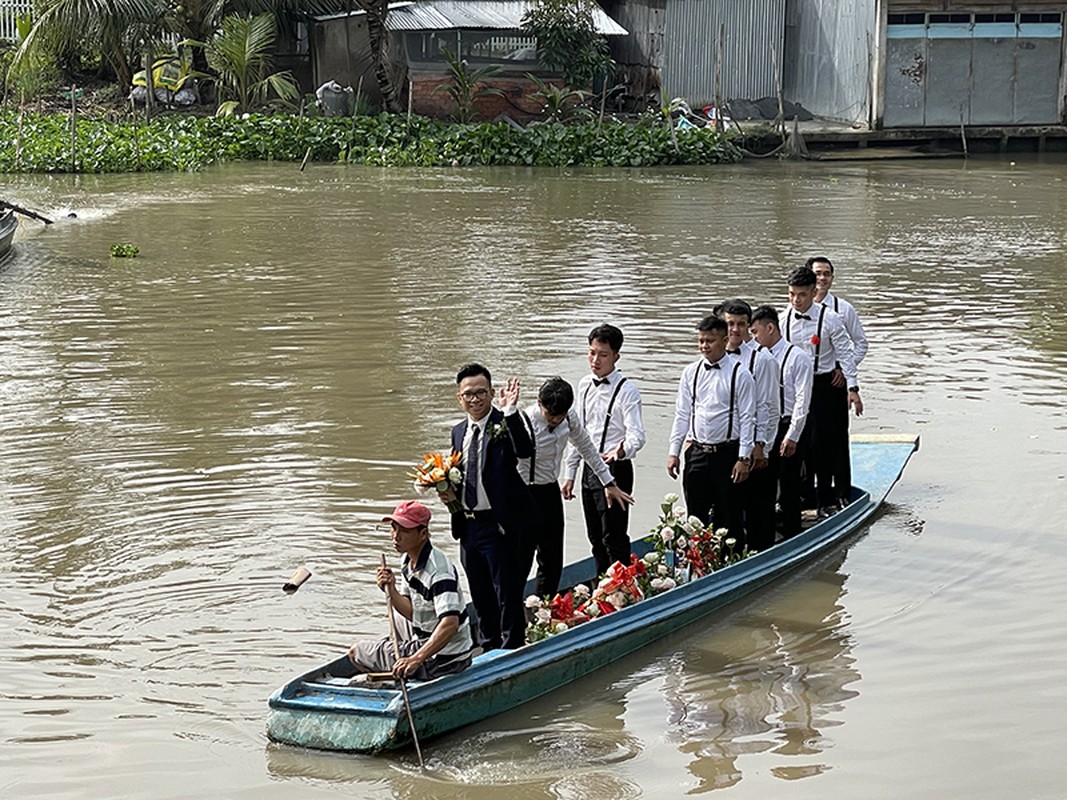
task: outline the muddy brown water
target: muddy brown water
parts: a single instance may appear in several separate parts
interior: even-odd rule
[[[1065,488],[1067,484],[1067,162],[1048,157],[885,164],[751,164],[681,171],[381,170],[327,166],[237,165],[191,175],[0,178],[0,195],[43,212],[78,214],[46,230],[27,222],[0,273],[0,637],[0,793],[5,797],[254,798],[585,798],[678,797],[715,791],[731,797],[1062,797],[1062,720],[1067,707]],[[361,638],[388,630],[372,570],[388,543],[377,519],[408,491],[407,466],[425,450],[445,447],[458,412],[452,380],[457,365],[475,358],[532,389],[547,375],[582,376],[586,330],[608,319],[627,333],[621,365],[642,390],[649,442],[638,458],[633,532],[650,529],[662,494],[675,488],[663,469],[677,375],[695,354],[693,326],[720,298],[737,295],[782,306],[786,270],[818,251],[838,264],[836,290],[859,308],[873,346],[860,374],[867,410],[854,432],[919,432],[923,443],[882,514],[844,548],[708,620],[527,706],[424,744],[429,768],[420,774],[411,750],[380,757],[321,755],[266,742],[266,698],[277,685]],[[587,554],[578,508],[569,507],[568,557]],[[280,585],[303,563],[315,574],[296,594]],[[140,258],[109,259],[109,245],[138,243]],[[436,540],[454,556],[455,546],[441,523]]]

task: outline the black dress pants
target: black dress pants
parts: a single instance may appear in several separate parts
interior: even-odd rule
[[[631,546],[628,531],[629,505],[615,502],[609,509],[603,488],[599,480],[588,468],[583,466],[582,485],[582,503],[588,538],[596,564],[598,575],[604,574],[615,560],[629,565]],[[610,466],[617,486],[626,493],[632,493],[634,477],[632,460],[615,461]]]
[[[552,596],[557,592],[563,565],[564,541],[564,509],[559,483],[553,482],[546,484],[531,484],[529,488],[536,504],[540,510],[541,526],[526,542],[527,554],[524,560],[523,574],[527,575],[535,555],[537,564],[536,583],[536,593],[539,597]]]
[[[688,513],[700,519],[706,525],[713,521],[715,529],[727,528],[740,545],[745,542],[743,519],[743,503],[742,484],[734,484],[732,480],[732,470],[737,461],[739,452],[739,442],[733,441],[720,446],[713,452],[700,443],[693,443],[686,452],[683,473],[683,490]]]
[[[851,471],[849,441],[848,396],[847,387],[833,387],[831,381],[832,372],[814,377],[812,392],[811,409],[807,424],[811,426],[811,445],[807,462],[813,466],[816,485],[817,506],[828,506],[851,497]]]

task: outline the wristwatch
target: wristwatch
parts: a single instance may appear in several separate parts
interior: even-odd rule
[[[751,465],[751,460],[752,460],[750,456],[742,456],[738,458],[738,462],[742,463],[747,467]]]
[[[854,392],[859,393],[859,387],[857,386],[849,386],[848,389],[849,392]]]

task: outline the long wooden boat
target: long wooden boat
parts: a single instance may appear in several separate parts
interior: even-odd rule
[[[851,503],[841,511],[774,547],[697,579],[516,650],[497,650],[478,656],[466,672],[426,682],[408,684],[409,701],[419,741],[489,717],[539,697],[691,623],[779,577],[845,540],[873,515],[899,477],[919,442],[916,436],[877,435],[853,437],[851,451],[855,486]],[[400,689],[348,684],[353,671],[345,655],[294,679],[269,697],[268,738],[286,744],[333,751],[376,752],[404,746],[412,739]],[[566,567],[561,584],[567,586],[596,577],[592,558]],[[633,550],[640,556],[650,548],[642,541],[636,541]]]
[[[11,247],[13,238],[18,227],[18,221],[13,211],[9,209],[4,210],[0,208],[0,260],[7,254]]]

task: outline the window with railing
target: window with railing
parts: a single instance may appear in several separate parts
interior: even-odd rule
[[[509,34],[498,31],[445,30],[408,33],[406,37],[407,54],[410,61],[417,64],[445,64],[445,51],[452,53],[455,57],[466,60],[471,64],[496,64],[506,67],[511,66],[525,70],[534,69],[537,63],[536,37],[517,34]]]

